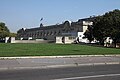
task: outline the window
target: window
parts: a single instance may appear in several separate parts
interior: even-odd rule
[[[68,38],[71,40],[76,38],[72,36],[71,36]]]

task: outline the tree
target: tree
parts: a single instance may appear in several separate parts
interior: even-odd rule
[[[18,35],[15,33],[11,33],[10,32],[9,37],[16,37]]]
[[[100,40],[101,45],[102,44],[106,36],[107,37],[111,37],[114,41],[115,47],[116,45],[116,43],[120,41],[120,10],[116,9],[115,10],[108,12],[101,16],[96,17],[93,23],[93,35],[99,42]]]
[[[93,27],[92,26],[88,26],[88,28],[84,34],[86,39],[87,37],[90,43],[94,40],[93,33]]]
[[[103,44],[105,35],[105,30],[106,30],[103,24],[104,24],[104,21],[102,16],[98,16],[94,19],[93,24],[93,32],[92,30],[94,38],[99,41],[100,44]]]
[[[9,36],[10,32],[6,25],[5,24],[5,23],[0,22],[0,39],[2,39],[6,37],[7,36]]]

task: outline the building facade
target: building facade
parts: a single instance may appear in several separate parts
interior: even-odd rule
[[[87,30],[88,26],[93,24],[93,22],[88,18],[84,19],[81,19],[76,22],[65,21],[64,23],[60,24],[53,25],[49,26],[45,26],[41,24],[40,27],[28,29],[23,28],[17,31],[17,38],[20,39],[24,40],[24,39],[28,40],[31,39],[35,40],[33,39],[38,39],[51,40],[55,41],[57,36],[62,36],[60,37],[67,36],[73,36],[78,38],[79,36],[79,39],[82,39],[84,32]]]

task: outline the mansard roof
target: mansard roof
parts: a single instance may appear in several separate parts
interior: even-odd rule
[[[63,28],[65,24],[71,23],[70,24],[72,25],[77,24],[81,24],[82,21],[91,21],[95,18],[94,17],[92,18],[88,18],[80,19],[76,22],[69,23],[71,22],[67,21],[63,22],[65,23],[53,25],[48,26],[44,26],[44,25],[41,27],[39,27],[27,29],[21,28],[23,29],[18,30],[18,32],[24,31],[29,32],[30,31],[43,30],[52,29],[59,28]]]
[[[23,30],[26,31],[26,32],[29,31],[33,31],[40,30],[44,30],[56,28],[60,28],[63,27],[63,24],[58,24],[60,25],[53,25],[40,27],[32,28]],[[22,30],[24,29],[20,29]]]

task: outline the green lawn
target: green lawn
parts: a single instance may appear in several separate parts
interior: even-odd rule
[[[120,49],[110,48],[96,47],[83,45],[73,44],[66,44],[68,45],[60,44],[8,44],[0,43],[0,57],[11,56],[50,56],[65,55],[92,55],[96,54],[94,55],[109,54],[120,54]]]

